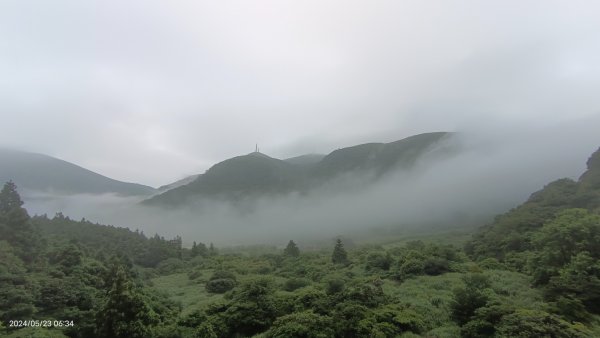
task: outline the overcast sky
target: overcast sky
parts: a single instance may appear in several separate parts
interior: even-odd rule
[[[117,179],[156,186],[205,170],[218,161],[252,151],[257,141],[265,154],[281,158],[313,152],[326,153],[336,148],[369,141],[391,141],[425,131],[497,130],[558,124],[600,114],[600,1],[346,1],[146,1],[48,1],[4,0],[0,2],[0,145],[49,154]]]

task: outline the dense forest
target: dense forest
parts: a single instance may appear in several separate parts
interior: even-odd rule
[[[291,239],[285,248],[258,247],[237,249],[217,248],[206,240],[196,239],[191,248],[182,247],[182,238],[166,239],[123,228],[95,224],[85,220],[75,221],[60,213],[51,218],[44,215],[31,217],[24,208],[15,184],[7,182],[0,193],[0,332],[7,337],[329,337],[596,337],[600,336],[600,165],[599,150],[588,160],[588,171],[577,181],[562,179],[551,183],[531,196],[525,203],[502,215],[463,241],[449,241],[435,234],[415,240],[400,239],[383,243],[351,245],[344,237],[332,240],[330,247],[322,249],[302,248]]]

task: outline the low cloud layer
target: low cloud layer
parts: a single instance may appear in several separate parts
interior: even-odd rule
[[[205,202],[199,207],[168,210],[140,206],[135,199],[104,195],[100,196],[40,197],[28,196],[26,205],[32,212],[52,214],[58,210],[76,219],[83,217],[89,220],[140,229],[149,235],[156,233],[169,237],[180,234],[188,245],[191,241],[212,242],[223,245],[270,243],[281,244],[291,238],[306,242],[341,235],[365,235],[375,228],[393,230],[405,229],[410,231],[435,226],[451,228],[480,225],[490,220],[493,215],[504,212],[526,200],[529,195],[555,179],[566,177],[576,179],[584,172],[586,159],[600,146],[600,138],[595,127],[600,124],[600,118],[590,118],[575,123],[500,131],[496,128],[487,132],[459,134],[455,140],[464,149],[457,155],[440,161],[433,155],[424,157],[413,170],[397,172],[371,185],[355,185],[353,189],[338,189],[335,184],[313,191],[304,197],[296,194],[252,201],[252,208],[240,209],[225,203]],[[362,177],[354,177],[356,183]]]

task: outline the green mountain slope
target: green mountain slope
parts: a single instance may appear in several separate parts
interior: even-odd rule
[[[178,205],[186,202],[193,197],[236,199],[240,197],[255,194],[265,194],[286,192],[295,189],[302,178],[302,171],[295,166],[282,160],[275,159],[261,153],[255,152],[247,155],[235,157],[216,164],[205,173],[189,184],[175,188],[143,202],[148,205]]]
[[[326,179],[334,177],[347,172],[373,170],[376,174],[380,175],[395,167],[409,168],[430,148],[452,134],[444,132],[435,132],[416,135],[397,141],[389,143],[370,143],[339,149],[334,151],[325,157],[316,166],[313,173],[314,178]]]
[[[465,253],[482,264],[503,264],[510,269],[531,275],[532,285],[540,288],[551,312],[555,313],[573,322],[590,323],[596,321],[593,316],[600,315],[600,184],[600,149],[589,158],[587,171],[576,181],[564,179],[553,182],[534,194],[522,205],[497,218],[492,224],[484,228],[465,245]]]
[[[590,157],[587,163],[588,167],[586,172],[576,181],[566,178],[555,181],[547,185],[541,190],[532,194],[526,202],[504,214],[496,217],[495,221],[481,230],[466,247],[467,252],[474,258],[482,258],[491,257],[501,260],[516,258],[520,253],[526,252],[533,249],[534,237],[545,224],[555,219],[561,211],[572,208],[581,208],[596,212],[600,211],[600,149]]]
[[[11,150],[0,149],[0,181],[5,182],[11,180],[17,184],[20,188],[35,191],[46,191],[55,193],[66,194],[88,193],[92,194],[115,193],[122,195],[151,195],[155,190],[148,186],[118,181],[101,175],[68,162],[45,155]]]
[[[300,156],[282,161],[257,152],[229,159],[213,166],[205,173],[191,183],[169,190],[143,202],[147,205],[175,206],[184,204],[194,198],[220,198],[234,200],[245,196],[284,193],[294,191],[306,191],[325,181],[350,172],[374,170],[378,177],[395,168],[408,168],[437,144],[449,137],[450,133],[439,132],[416,135],[391,143],[372,143],[339,149],[326,156],[313,154]]]

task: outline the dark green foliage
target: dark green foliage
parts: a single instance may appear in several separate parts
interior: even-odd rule
[[[451,263],[457,263],[461,261],[460,256],[455,248],[449,245],[444,245],[426,244],[420,241],[413,241],[406,244],[404,248],[396,249],[395,252],[399,257],[392,269],[392,276],[398,280],[402,281],[408,278],[425,274],[434,276],[452,271]]]
[[[271,338],[286,338],[290,337],[307,338],[323,338],[334,337],[334,333],[331,328],[333,324],[330,317],[318,315],[310,311],[303,311],[294,313],[277,318],[277,319],[266,333],[265,336]]]
[[[364,283],[352,286],[345,289],[342,295],[344,299],[369,307],[376,307],[385,303],[386,299],[385,295],[381,286],[381,280],[376,280],[368,283]]]
[[[475,273],[466,275],[462,278],[465,284],[464,288],[459,288],[454,291],[454,297],[451,306],[453,319],[461,325],[466,324],[473,316],[476,310],[486,305],[490,297],[485,293],[485,289],[489,287],[490,283],[487,277],[481,274]]]
[[[575,325],[563,320],[556,316],[542,311],[526,310],[519,310],[503,317],[502,321],[497,329],[500,336],[505,337],[527,338],[534,337],[552,337],[563,338],[590,337],[589,333],[580,325]]]
[[[98,335],[103,337],[126,338],[144,338],[150,336],[150,330],[149,326],[156,323],[157,319],[155,314],[149,307],[128,278],[124,269],[119,268],[116,272],[113,284],[108,293],[106,302],[98,313],[97,319],[98,327]]]
[[[374,313],[374,320],[378,323],[388,325],[376,325],[379,331],[382,331],[387,336],[394,336],[404,332],[411,331],[409,332],[419,333],[423,331],[425,327],[425,325],[423,317],[411,308],[400,304],[392,304],[379,308]]]
[[[211,293],[224,293],[234,288],[236,284],[234,280],[228,279],[215,279],[208,281],[206,284],[206,290]]]
[[[588,169],[577,182],[569,179],[561,179],[549,184],[539,191],[531,195],[527,202],[505,214],[497,217],[493,224],[482,229],[465,247],[465,251],[471,256],[477,259],[493,257],[502,261],[508,253],[534,250],[533,238],[543,225],[550,222],[563,210],[573,208],[584,208],[588,210],[600,210],[600,165],[598,165],[600,156],[600,149],[588,159]]]
[[[15,183],[7,182],[0,192],[0,321],[6,323],[10,320],[31,318],[35,311],[34,302],[34,284],[29,277],[25,275],[29,264],[33,263],[42,247],[38,241],[39,235],[31,225],[27,211],[22,207],[23,203],[17,191]]]
[[[556,218],[542,227],[534,237],[533,243],[536,250],[532,260],[531,268],[536,284],[545,286],[547,297],[551,300],[556,300],[562,297],[562,301],[557,308],[561,313],[565,313],[567,308],[577,307],[577,304],[582,304],[589,312],[600,313],[600,251],[598,244],[600,240],[600,216],[590,213],[584,209],[568,209],[558,214]],[[571,315],[571,317],[582,321],[587,317],[582,313],[578,315]],[[573,301],[566,302],[567,298]],[[581,312],[577,311],[572,314]]]
[[[326,279],[326,292],[331,295],[334,294],[344,291],[345,287],[345,280],[339,276],[332,276],[332,277]]]
[[[270,279],[262,278],[258,278],[247,282],[241,285],[239,289],[232,295],[232,299],[224,307],[211,310],[211,314],[217,314],[221,315],[228,332],[227,336],[232,336],[237,334],[248,336],[264,331],[269,328],[277,316],[277,301],[275,297],[275,291],[273,283]]]
[[[467,253],[477,259],[491,257],[501,260],[510,252],[520,252],[532,249],[532,233],[540,229],[545,222],[553,218],[555,214],[561,210],[569,208],[577,193],[577,183],[568,179],[562,179],[549,184],[542,190],[532,194],[527,202],[505,214],[497,217],[492,225],[482,229],[465,247]]]
[[[588,322],[592,320],[592,316],[586,309],[581,300],[567,294],[568,295],[556,297],[555,301],[551,303],[551,308],[552,312],[558,314],[571,321],[576,322]]]
[[[15,254],[21,258],[26,264],[34,261],[41,249],[41,244],[39,241],[39,234],[31,224],[30,218],[26,210],[22,208],[23,202],[18,194],[16,185],[12,181],[8,181],[0,191],[0,239],[7,241],[14,249]]]
[[[236,286],[236,278],[234,274],[228,271],[218,270],[211,276],[205,287],[208,292],[215,293],[223,293],[228,291],[232,289]]]
[[[18,281],[13,280],[11,281],[5,281],[6,277],[2,277],[3,281],[0,284],[0,319],[5,323],[14,318],[30,318],[35,311],[33,304],[33,298],[31,292],[28,288],[28,285],[19,285]]]
[[[72,243],[62,247],[56,247],[53,251],[49,252],[48,257],[49,263],[55,265],[64,273],[68,275],[76,268],[81,264],[83,255],[80,249]]]
[[[94,224],[86,220],[74,221],[65,216],[61,213],[57,213],[54,218],[50,219],[44,215],[31,218],[34,226],[40,230],[41,234],[49,238],[64,241],[70,241],[86,247],[91,254],[99,258],[106,253],[110,255],[121,255],[134,262],[145,267],[155,267],[162,261],[168,258],[180,258],[181,250],[181,238],[176,238],[172,240],[166,240],[158,235],[148,238],[142,233],[124,228]]]
[[[287,245],[283,252],[284,256],[291,257],[298,257],[300,254],[299,248],[297,246],[294,242],[295,241],[290,240]]]
[[[344,248],[342,241],[338,238],[332,254],[332,262],[335,264],[348,264],[348,259],[346,250]]]
[[[193,338],[216,338],[218,337],[215,332],[211,323],[209,322],[203,322],[199,326],[194,333]]]
[[[344,302],[338,304],[335,308],[332,315],[334,328],[337,337],[361,337],[368,336],[370,329],[363,321],[365,319],[369,316],[369,311],[367,307],[353,302]]]
[[[16,185],[12,181],[8,181],[10,182],[5,183],[0,193],[0,213],[4,215],[16,209],[22,208],[23,202],[18,194]]]
[[[293,278],[286,280],[286,281],[283,286],[283,289],[287,291],[293,291],[300,288],[310,285],[310,281],[304,278]]]
[[[368,254],[366,261],[366,269],[370,271],[377,270],[381,270],[385,271],[389,270],[393,261],[389,253],[376,252]]]

